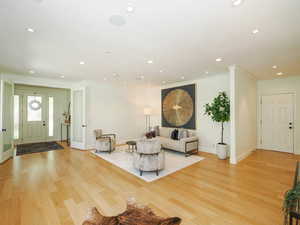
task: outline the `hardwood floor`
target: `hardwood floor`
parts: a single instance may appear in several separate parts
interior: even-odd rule
[[[55,151],[18,156],[0,165],[0,213],[1,225],[80,225],[85,217],[88,207],[95,206],[106,215],[114,215],[124,210],[128,197],[135,197],[138,202],[150,205],[160,216],[178,216],[182,218],[184,225],[273,225],[282,224],[282,216],[281,207],[283,193],[292,186],[295,163],[300,157],[285,153],[257,150],[253,154],[236,166],[227,164],[228,162],[219,160],[213,155],[201,153],[206,159],[190,167],[184,169],[152,183],[147,183],[99,158],[88,152],[67,149],[60,151]]]

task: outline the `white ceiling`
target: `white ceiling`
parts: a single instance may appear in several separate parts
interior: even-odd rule
[[[222,72],[227,70],[228,65],[236,64],[251,72],[260,79],[269,79],[277,77],[276,73],[281,71],[285,76],[300,75],[300,0],[245,0],[240,7],[231,7],[231,0],[163,0],[137,0],[133,1],[111,0],[0,0],[0,7],[0,67],[4,70],[19,73],[28,73],[29,69],[37,71],[34,76],[59,78],[62,74],[67,79],[81,80],[86,79],[112,79],[114,73],[118,74],[121,80],[136,80],[136,76],[143,75],[146,80],[159,82],[180,80],[182,75],[187,79],[194,79],[202,75],[207,71],[211,74]],[[126,25],[118,26],[110,24],[111,15],[122,15],[126,21]],[[127,13],[126,9],[129,2],[134,8],[134,13]],[[28,27],[35,29],[34,34],[27,31]],[[259,29],[260,33],[252,34],[253,29]],[[219,57],[223,57],[222,63],[214,60]],[[153,60],[153,64],[148,64],[146,60]],[[272,69],[272,65],[277,65],[279,69]],[[80,65],[79,61],[84,61],[86,65]]]

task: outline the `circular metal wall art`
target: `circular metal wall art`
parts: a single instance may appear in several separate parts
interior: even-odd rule
[[[169,92],[165,98],[163,100],[163,114],[168,123],[174,126],[179,127],[185,125],[192,118],[194,111],[194,105],[193,100],[189,93],[186,91],[182,89],[176,89],[174,90]]]
[[[39,110],[40,108],[41,110],[41,102],[40,102],[36,100],[33,100],[29,102],[29,105],[30,109],[34,110],[35,111]]]

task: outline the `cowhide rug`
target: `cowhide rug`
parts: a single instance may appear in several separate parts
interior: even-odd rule
[[[82,225],[178,225],[181,223],[181,219],[177,217],[167,218],[162,218],[154,214],[152,210],[148,207],[140,207],[135,204],[129,203],[128,202],[126,211],[116,216],[110,217],[103,216],[95,207],[90,209],[88,214],[88,218],[84,221]]]

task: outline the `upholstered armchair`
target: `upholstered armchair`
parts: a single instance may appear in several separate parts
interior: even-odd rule
[[[157,177],[158,176],[160,170],[164,169],[165,163],[165,157],[164,150],[162,150],[160,141],[161,140],[153,138],[155,139],[145,139],[137,141],[137,147],[136,152],[133,153],[134,157],[133,161],[134,167],[140,171],[140,175],[142,176],[143,172],[146,171],[152,171],[156,172]]]
[[[96,152],[108,152],[110,153],[115,150],[116,142],[116,135],[114,134],[103,134],[102,130],[100,129],[96,129],[95,131],[94,129],[94,134],[96,142],[95,144]]]

